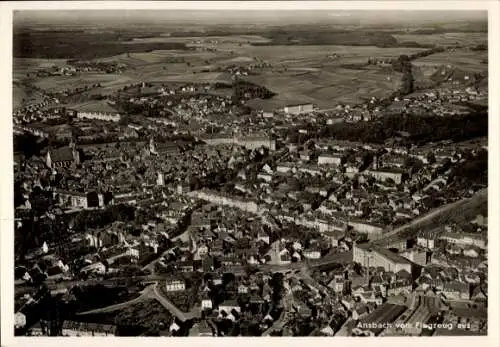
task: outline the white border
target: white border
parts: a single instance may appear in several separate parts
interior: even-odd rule
[[[1,169],[0,174],[0,205],[1,285],[1,346],[53,346],[60,343],[82,346],[91,343],[115,346],[146,344],[159,346],[171,343],[181,346],[204,344],[222,346],[232,346],[235,338],[171,338],[167,340],[160,338],[79,338],[75,339],[63,338],[33,338],[13,337],[13,297],[14,293],[13,278],[13,194],[12,190],[13,180],[12,120],[10,115],[12,114],[12,10],[39,10],[46,9],[61,10],[84,9],[173,9],[208,10],[234,9],[246,10],[380,10],[489,10],[489,109],[490,115],[489,154],[489,248],[489,333],[488,337],[459,337],[403,338],[389,337],[381,338],[314,338],[314,343],[320,345],[341,344],[347,347],[361,343],[371,345],[382,345],[408,343],[431,345],[451,344],[456,345],[499,346],[499,286],[498,282],[499,268],[499,214],[492,211],[500,211],[497,199],[499,193],[498,166],[499,102],[494,96],[499,96],[499,70],[498,66],[500,29],[499,22],[500,7],[498,1],[489,1],[368,1],[326,2],[308,1],[296,2],[288,1],[266,2],[262,1],[232,2],[187,1],[181,2],[124,2],[120,1],[58,2],[8,2],[0,3],[0,31],[2,38],[0,49],[0,108],[2,112],[0,116],[1,145],[0,156]],[[248,346],[256,344],[269,345],[274,343],[300,346],[306,343],[312,343],[310,338],[237,338],[239,344]]]

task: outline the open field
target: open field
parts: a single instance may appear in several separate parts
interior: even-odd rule
[[[389,79],[388,75],[376,69],[361,69],[357,70],[351,69],[338,68],[333,71],[316,71],[275,73],[269,73],[258,76],[252,76],[247,79],[255,83],[266,85],[267,89],[279,94],[272,99],[281,102],[299,101],[316,103],[320,108],[327,108],[335,106],[338,102],[345,103],[355,103],[362,102],[364,98],[373,96],[378,97],[383,97],[388,95],[398,87],[400,78],[399,74],[392,74]]]
[[[488,36],[487,33],[445,33],[441,34],[431,34],[427,35],[411,34],[396,34],[391,36],[395,37],[399,42],[406,42],[411,41],[416,42],[420,44],[434,44],[440,46],[451,46],[458,45],[471,46],[475,46],[482,43],[487,43]]]
[[[89,85],[100,83],[103,89],[117,88],[134,82],[132,78],[124,74],[110,74],[91,73],[74,76],[52,76],[38,79],[32,84],[49,92],[60,91],[66,89],[72,89]]]
[[[150,64],[156,64],[160,63],[165,64],[171,64],[172,59],[183,59],[186,61],[203,61],[215,58],[217,57],[217,53],[209,52],[185,51],[172,51],[158,50],[158,51],[124,54],[98,59],[98,61],[105,62],[113,62],[125,64],[129,67],[138,67]]]
[[[104,100],[93,100],[85,102],[81,103],[60,105],[63,106],[73,109],[77,111],[86,112],[95,112],[97,111],[109,113],[117,113],[117,110],[110,105]]]
[[[487,61],[488,55],[487,51],[472,51],[458,50],[454,52],[446,52],[438,53],[425,57],[420,58],[413,61],[414,65],[418,66],[441,65],[450,65],[460,69],[475,72],[487,71],[488,67],[488,64],[482,61]]]
[[[341,56],[339,60],[343,63],[348,63],[352,61],[361,61],[366,62],[369,57],[392,58],[396,58],[403,53],[408,55],[422,51],[422,48],[380,48],[372,46],[345,46],[333,45],[311,46],[281,46],[275,45],[271,46],[231,45],[226,45],[222,44],[216,46],[219,51],[234,52],[234,58],[241,56],[253,58],[255,57],[275,64],[312,61],[319,62],[323,60],[327,60],[328,55],[336,54]]]
[[[186,43],[203,42],[216,41],[224,43],[240,43],[244,44],[255,43],[266,43],[271,41],[266,38],[256,35],[242,35],[220,36],[187,37],[173,37],[167,36],[170,34],[165,34],[158,37],[142,38],[134,38],[132,41],[126,42],[132,44],[137,43],[141,43],[148,42],[146,43],[157,42],[171,42]]]
[[[49,59],[27,58],[13,58],[13,81],[20,81],[27,78],[27,74],[31,74],[35,73],[39,70],[49,68],[53,66],[66,66],[66,59]]]
[[[17,84],[13,84],[13,109],[20,108],[27,105],[39,103],[43,100],[43,96],[40,92],[27,90],[26,88]]]

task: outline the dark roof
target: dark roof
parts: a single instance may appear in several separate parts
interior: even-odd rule
[[[49,268],[48,267],[47,274],[48,276],[52,276],[57,275],[63,273],[62,269],[58,266],[54,266]]]
[[[375,323],[377,324],[390,323],[394,322],[398,316],[399,316],[407,309],[406,306],[385,303],[377,308],[377,309],[367,316],[362,319],[361,322],[366,324],[367,323]],[[376,333],[380,333],[381,329],[369,329]]]
[[[405,264],[411,264],[411,262],[405,258],[395,253],[390,250],[383,248],[377,248],[376,251],[377,252],[391,261],[396,263]]]
[[[49,151],[52,162],[56,162],[71,161],[74,159],[72,149],[69,147],[62,147],[57,149],[51,150]]]

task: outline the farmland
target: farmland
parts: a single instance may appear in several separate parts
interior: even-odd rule
[[[333,108],[339,103],[357,104],[372,96],[382,98],[391,94],[400,87],[401,75],[389,68],[367,65],[368,58],[394,59],[402,55],[410,55],[427,50],[425,48],[331,45],[290,45],[264,44],[270,40],[262,36],[253,35],[201,36],[174,37],[159,33],[150,37],[134,37],[129,33],[127,40],[119,42],[121,46],[134,47],[131,51],[109,56],[96,58],[97,62],[123,64],[127,67],[123,73],[83,73],[73,76],[34,77],[34,71],[53,65],[66,66],[66,59],[52,59],[14,58],[14,80],[25,81],[48,92],[54,92],[99,83],[100,87],[90,92],[109,95],[129,84],[143,81],[155,83],[214,83],[226,67],[233,65],[245,66],[260,62],[267,62],[271,67],[253,69],[251,76],[245,77],[251,82],[263,85],[276,94],[274,99],[279,103],[299,100],[316,104],[320,108]],[[470,72],[484,72],[487,67],[487,52],[456,49],[453,53],[443,52],[416,59],[412,63],[419,68],[419,80],[429,78],[440,66],[451,64],[455,68]],[[423,44],[450,45],[477,45],[485,40],[485,33],[452,33],[425,35],[408,34],[394,35],[398,42],[417,42]],[[137,46],[172,43],[171,49],[163,50],[141,51]],[[25,98],[19,89],[15,89],[17,104]],[[188,49],[175,49],[176,44],[185,45]]]
[[[25,87],[17,83],[13,83],[13,108],[15,109],[20,107],[23,105],[35,104],[41,102],[43,99],[43,95],[39,92]]]
[[[185,43],[188,45],[196,45],[198,41],[200,43],[204,42],[217,41],[221,43],[235,43],[239,44],[262,43],[266,43],[270,42],[270,40],[261,36],[255,35],[241,35],[219,36],[208,36],[198,37],[194,36],[190,37],[172,37],[168,34],[164,34],[157,37],[143,38],[134,38],[131,42],[127,42],[131,44],[145,42],[149,43],[154,42],[168,42]]]
[[[56,92],[67,88],[72,89],[86,85],[100,83],[104,91],[114,89],[133,82],[132,78],[128,76],[120,74],[112,74],[90,73],[89,74],[73,76],[51,76],[43,78],[37,78],[33,84],[38,87],[48,92]]]
[[[68,107],[77,111],[86,112],[96,112],[98,111],[106,113],[115,113],[118,111],[106,102],[107,101],[101,100],[97,101],[97,100],[93,101],[89,101],[81,103],[76,104],[62,105]]]
[[[267,73],[256,76],[252,76],[249,80],[255,83],[265,85],[273,92],[279,94],[272,99],[279,101],[286,102],[292,100],[316,103],[319,108],[329,108],[333,107],[338,103],[357,103],[362,102],[365,97],[372,96],[383,97],[397,89],[399,82],[399,77],[396,73],[392,77],[386,74],[381,73],[375,69],[350,69],[338,68],[331,71],[311,71],[301,72]]]
[[[394,34],[393,36],[400,42],[416,42],[420,44],[426,45],[451,46],[459,45],[466,46],[474,46],[481,43],[486,43],[488,38],[486,33],[451,33],[431,34]]]
[[[488,55],[487,51],[479,51],[481,52],[473,51],[457,50],[450,53],[446,52],[434,54],[429,56],[417,59],[414,64],[418,66],[435,65],[451,65],[457,68],[473,72],[479,72],[486,71],[488,67],[487,61]]]

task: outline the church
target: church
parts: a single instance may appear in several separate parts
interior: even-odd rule
[[[50,149],[47,154],[46,159],[46,163],[49,168],[53,168],[68,167],[74,164],[78,165],[80,162],[80,156],[78,151],[74,142],[72,142],[67,146],[55,149]]]

